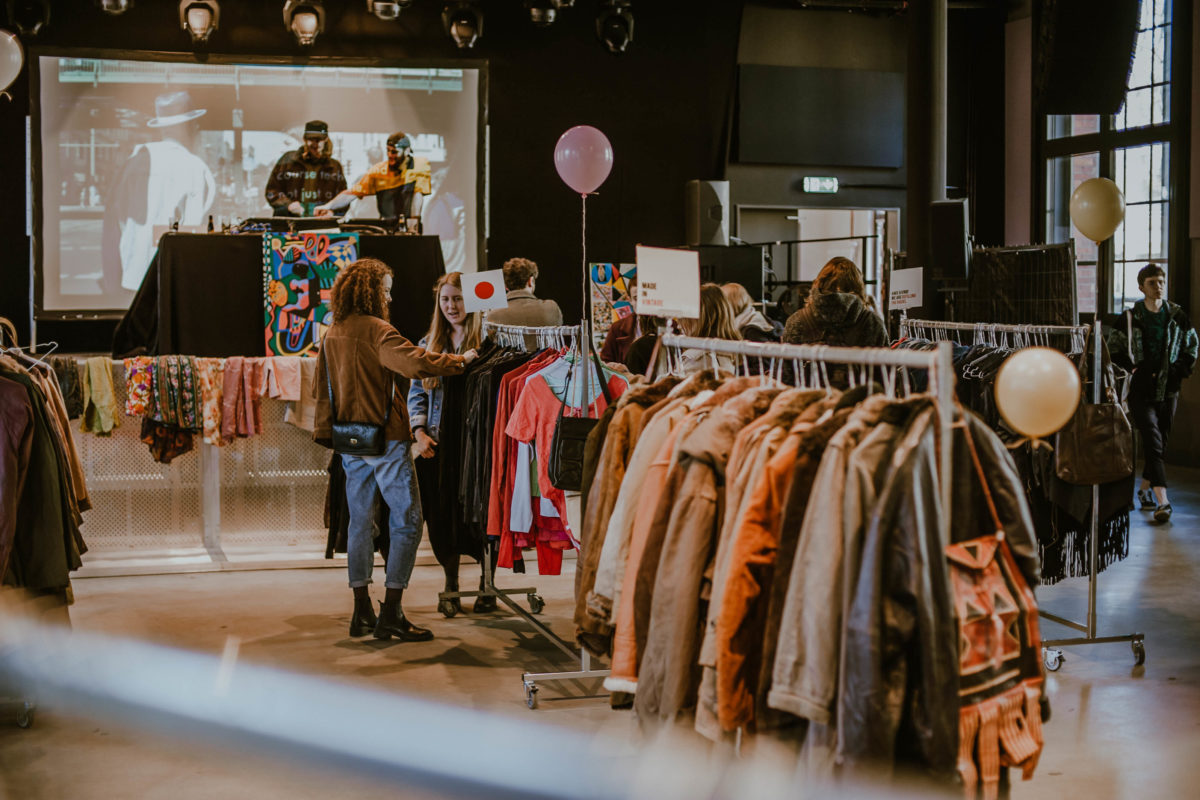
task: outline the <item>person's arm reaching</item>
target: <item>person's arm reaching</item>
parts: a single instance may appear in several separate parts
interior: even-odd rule
[[[477,355],[476,351],[470,350],[461,355],[450,353],[431,353],[407,340],[388,324],[383,330],[377,346],[380,364],[388,369],[412,380],[436,376],[460,374],[465,366],[473,361]]]
[[[332,199],[326,203],[315,207],[314,212],[315,216],[331,216],[336,212],[348,208],[353,201],[362,195],[357,195],[353,189],[348,189],[341,192]]]

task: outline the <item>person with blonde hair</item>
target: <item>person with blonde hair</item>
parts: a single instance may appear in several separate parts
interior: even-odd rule
[[[744,286],[738,283],[725,283],[721,288],[731,306],[734,316],[734,326],[744,340],[758,342],[778,342],[774,327],[761,312],[754,307],[752,296]]]
[[[350,585],[355,596],[350,626],[351,637],[373,632],[376,639],[431,640],[433,633],[406,620],[400,603],[411,574],[422,530],[422,511],[410,446],[411,432],[405,397],[396,391],[396,375],[416,380],[460,373],[477,355],[471,348],[460,354],[431,352],[408,341],[388,322],[393,277],[390,268],[378,259],[363,258],[342,269],[332,286],[331,305],[334,321],[321,342],[313,391],[316,404],[315,441],[333,447],[333,424],[346,421],[383,427],[386,448],[380,455],[341,454],[349,513],[347,560]],[[377,491],[388,505],[390,526],[384,601],[376,618],[368,592],[374,559],[373,506]]]
[[[850,259],[838,256],[826,263],[814,281],[805,305],[790,316],[786,324],[783,341],[790,344],[821,344],[833,346],[880,347],[888,345],[888,336],[882,319],[871,308],[861,271]]]
[[[422,505],[430,542],[435,555],[445,574],[445,592],[458,592],[459,564],[462,552],[453,539],[451,525],[439,511],[445,506],[437,502],[439,464],[438,444],[443,400],[442,380],[437,377],[429,377],[419,381],[413,381],[408,394],[410,422],[416,442],[413,450]],[[436,304],[427,335],[418,344],[431,353],[462,353],[478,347],[481,341],[482,320],[479,312],[466,313],[464,304],[461,273],[451,272],[442,276],[433,287]],[[439,609],[445,616],[452,616],[462,610],[458,597],[439,602]]]
[[[740,340],[741,336],[734,326],[734,313],[719,284],[705,283],[700,286],[700,314],[696,318],[676,320],[682,335],[693,337],[730,340]],[[736,371],[734,357],[725,353],[714,355],[702,349],[693,348],[682,351],[681,364],[683,373],[688,374],[712,367],[714,363],[719,370],[732,373]],[[664,365],[664,356],[660,347],[657,360],[652,357],[658,334],[647,334],[633,344],[626,359],[627,366],[632,363],[645,369],[653,359],[660,370]]]

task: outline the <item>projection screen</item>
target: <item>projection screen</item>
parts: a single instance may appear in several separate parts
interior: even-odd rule
[[[484,83],[480,69],[196,63],[39,55],[34,123],[35,261],[38,312],[46,317],[84,311],[119,311],[128,307],[151,260],[159,236],[177,221],[181,231],[205,232],[210,215],[215,227],[273,214],[263,190],[279,156],[298,149],[307,120],[327,121],[333,152],[351,186],[371,167],[385,160],[385,141],[394,131],[408,134],[416,158],[427,160],[432,181],[422,214],[424,233],[440,235],[447,270],[476,271],[484,241],[482,185]],[[351,206],[346,217],[378,217],[373,197],[368,196]]]

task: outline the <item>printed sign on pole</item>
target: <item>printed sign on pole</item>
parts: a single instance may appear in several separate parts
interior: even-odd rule
[[[891,272],[891,284],[889,288],[890,303],[889,308],[894,311],[921,307],[923,303],[923,268],[902,269]]]
[[[638,246],[636,250],[638,283],[637,288],[637,314],[642,315],[694,319],[700,316],[700,280],[699,255],[697,251]]]
[[[462,275],[462,287],[465,310],[469,313],[508,307],[502,269],[476,273],[466,273]]]

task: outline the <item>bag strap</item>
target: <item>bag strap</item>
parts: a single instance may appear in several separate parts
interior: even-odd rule
[[[978,455],[968,423],[964,418],[963,428],[967,445],[976,474],[982,487],[986,503],[998,534],[1003,535],[1004,529],[999,517],[998,512]]]

